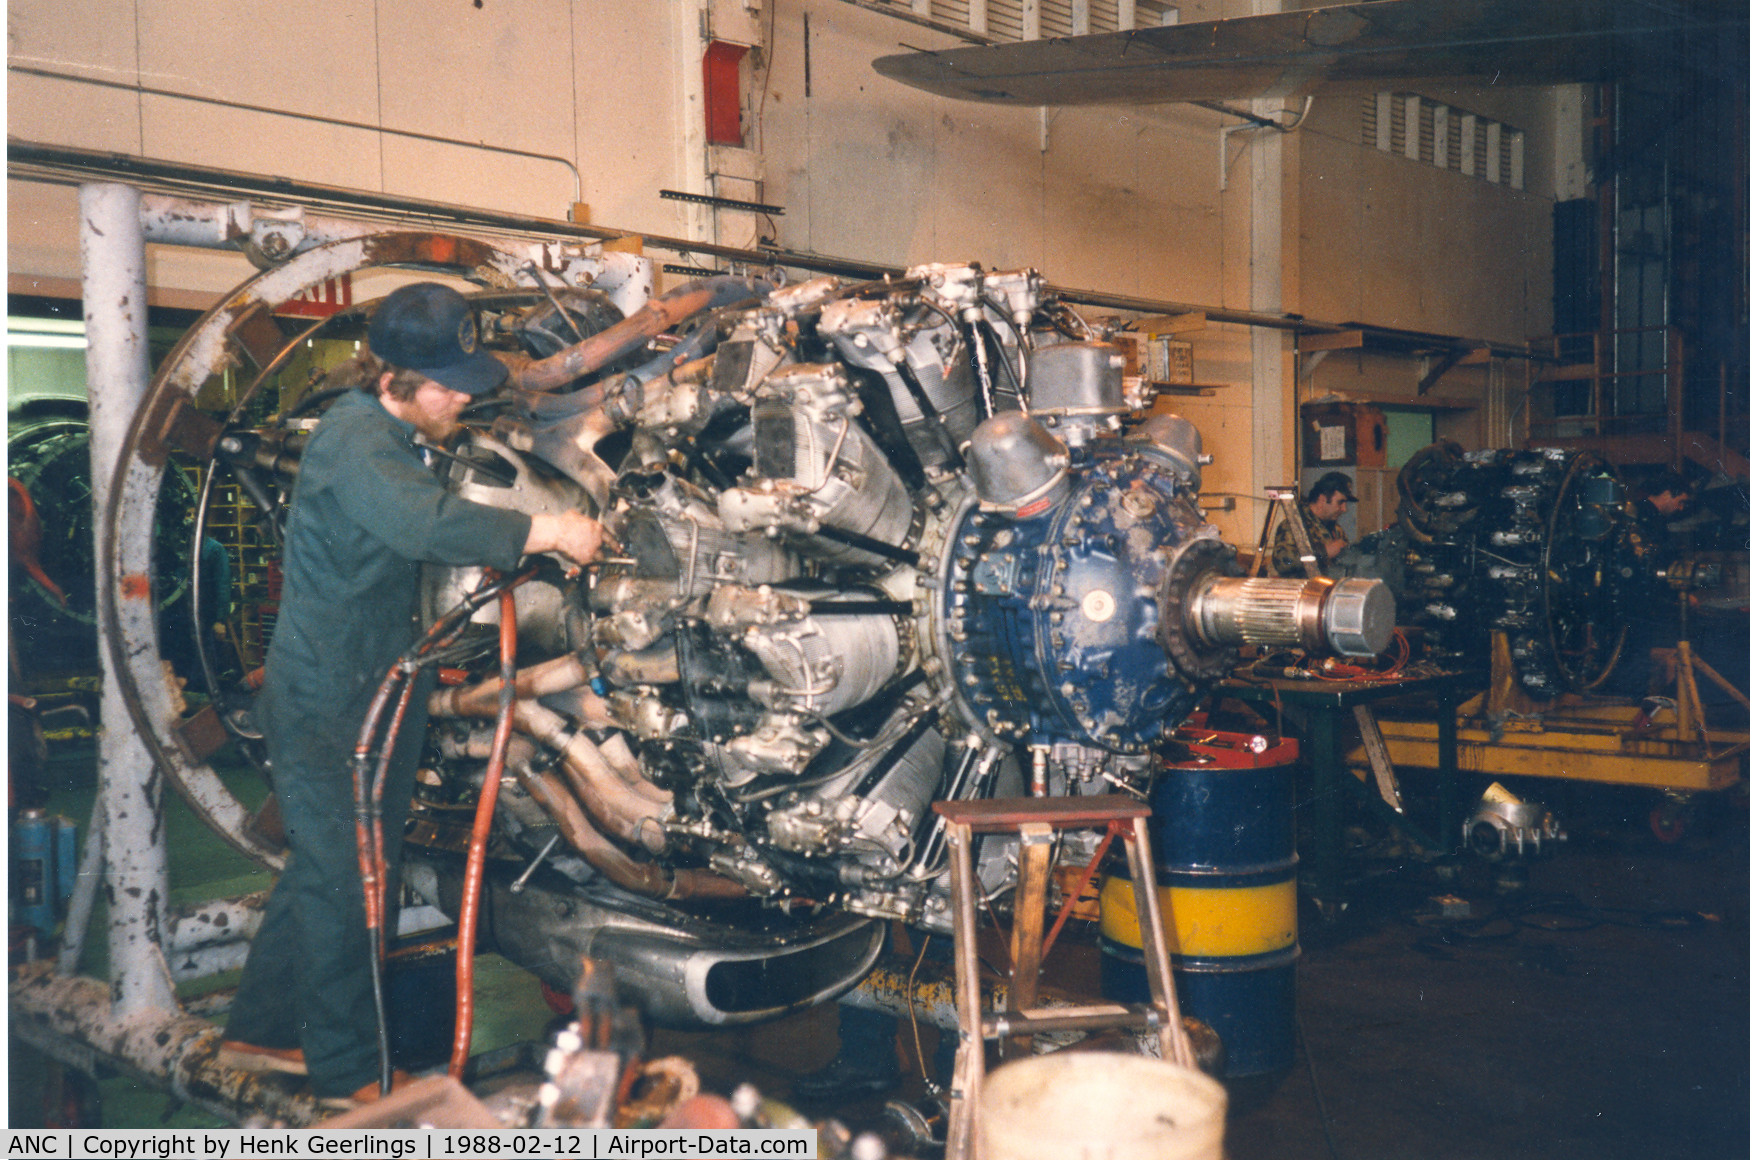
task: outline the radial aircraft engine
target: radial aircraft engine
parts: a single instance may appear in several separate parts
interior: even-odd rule
[[[1364,656],[1382,649],[1395,623],[1391,595],[1380,581],[1249,579],[1197,505],[1205,457],[1196,428],[1126,392],[1122,357],[1028,270],[986,272],[973,265],[930,265],[867,284],[824,278],[781,286],[724,277],[657,298],[671,348],[649,344],[648,308],[564,348],[566,297],[514,309],[483,300],[483,333],[501,336],[513,382],[438,464],[458,495],[531,513],[578,507],[604,520],[620,546],[577,577],[551,567],[516,590],[515,730],[496,816],[482,930],[504,954],[565,991],[584,955],[610,960],[622,985],[661,1023],[718,1026],[772,1017],[843,993],[875,962],[888,920],[949,931],[946,836],[932,802],[998,796],[1145,793],[1175,729],[1252,643]],[[460,859],[500,702],[495,605],[444,656],[408,838],[408,884],[453,915],[461,885]],[[434,619],[481,583],[477,570],[428,569],[423,604]],[[991,838],[977,853],[978,876],[993,899],[1014,884],[1013,848]]]

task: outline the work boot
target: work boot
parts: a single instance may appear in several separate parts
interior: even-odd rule
[[[264,1047],[235,1040],[221,1041],[217,1059],[219,1065],[246,1072],[275,1072],[302,1076],[308,1073],[302,1048],[281,1049]]]
[[[355,1090],[350,1097],[322,1097],[319,1102],[326,1108],[337,1111],[349,1111],[361,1106],[378,1102],[382,1097],[379,1082],[374,1080]],[[401,1069],[394,1069],[391,1078],[391,1091],[397,1091],[413,1081],[412,1075]]]
[[[824,1067],[800,1078],[793,1084],[792,1093],[799,1098],[813,1102],[842,1102],[874,1096],[896,1089],[902,1079],[893,1053],[890,1049],[883,1053],[852,1053],[842,1052]]]

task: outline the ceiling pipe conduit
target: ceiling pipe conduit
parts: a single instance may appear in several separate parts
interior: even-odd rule
[[[902,278],[904,268],[771,246],[751,250],[682,238],[634,232],[254,174],[8,138],[9,177],[64,185],[102,177],[185,197],[241,192],[280,202],[303,202],[310,208],[362,214],[381,229],[458,228],[485,233],[495,245],[511,249],[517,244],[497,236],[509,231],[525,242],[529,235],[590,241],[640,239],[645,247],[677,254],[706,255],[760,269],[779,266],[858,279]],[[1268,313],[1051,286],[1047,291],[1070,303],[1143,314],[1203,313],[1208,321],[1295,332],[1320,333],[1346,329],[1343,324]]]
[[[271,208],[246,200],[222,203],[160,194],[141,195],[142,224],[147,243],[240,251],[260,270],[331,242],[358,239],[384,232],[383,223],[310,214],[301,206]],[[649,300],[654,284],[654,262],[640,254],[615,250],[589,254],[560,242],[503,243],[502,248],[521,254],[538,268],[553,273],[570,284],[603,291],[623,314],[632,315]]]
[[[582,201],[582,176],[573,161],[561,156],[455,138],[311,113],[229,100],[202,95],[9,63],[7,72],[51,80],[107,88],[141,95],[165,98],[349,129],[551,163],[564,167],[572,178],[572,202]]]

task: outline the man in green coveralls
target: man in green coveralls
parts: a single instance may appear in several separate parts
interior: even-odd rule
[[[370,373],[359,389],[338,398],[321,419],[302,458],[284,557],[284,589],[257,714],[266,739],[291,853],[252,945],[219,1056],[222,1064],[308,1075],[315,1094],[325,1098],[373,1099],[377,1072],[376,1025],[355,833],[350,759],[370,701],[392,663],[415,641],[418,570],[423,562],[513,570],[524,555],[554,551],[581,565],[596,557],[606,534],[597,522],[576,511],[532,516],[477,504],[451,494],[423,460],[416,436],[438,445],[457,433],[462,409],[506,380],[506,366],[478,346],[475,316],[465,297],[436,282],[399,288],[382,302],[369,326]],[[409,706],[382,793],[386,861],[396,864],[425,725],[432,674],[426,670]]]

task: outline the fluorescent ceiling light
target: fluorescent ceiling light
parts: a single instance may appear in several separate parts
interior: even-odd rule
[[[85,322],[81,319],[61,319],[13,316],[8,316],[6,322],[8,347],[48,349],[86,349],[88,345],[85,335]]]
[[[50,334],[64,334],[83,335],[85,331],[85,322],[81,319],[66,319],[19,316],[8,316],[6,322],[8,331]]]

